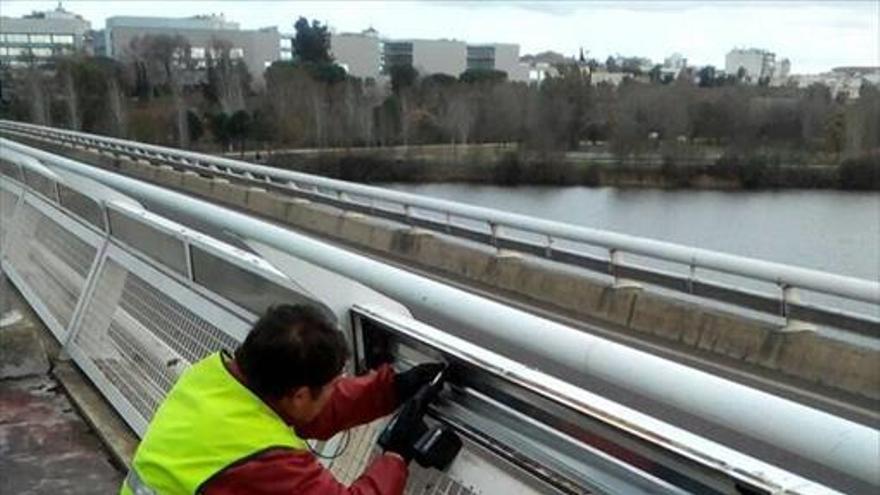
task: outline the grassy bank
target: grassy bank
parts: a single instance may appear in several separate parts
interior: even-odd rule
[[[270,165],[351,181],[367,183],[433,183],[454,182],[511,186],[524,185],[566,185],[666,188],[725,189],[815,189],[880,190],[880,155],[844,160],[838,165],[793,165],[774,155],[747,156],[725,154],[713,159],[697,160],[677,160],[671,157],[658,156],[651,160],[613,162],[587,159],[575,160],[563,153],[534,153],[489,148],[442,156],[420,153],[412,155],[354,152],[310,155],[287,153],[274,154],[267,160]]]

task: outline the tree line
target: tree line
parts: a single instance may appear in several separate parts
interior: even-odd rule
[[[670,159],[686,156],[695,148],[716,148],[729,157],[774,154],[795,157],[807,154],[832,163],[848,157],[875,156],[880,148],[880,89],[866,84],[857,99],[833,98],[829,88],[818,84],[805,88],[742,84],[741,76],[718,78],[706,67],[698,73],[684,71],[675,79],[663,79],[653,72],[624,80],[619,86],[591,83],[590,64],[561,63],[556,73],[537,84],[510,81],[502,71],[468,70],[458,76],[420,73],[410,65],[389,67],[389,84],[350,76],[331,58],[327,26],[301,18],[295,23],[294,61],[277,62],[268,67],[257,85],[230,45],[216,40],[202,57],[195,58],[185,38],[170,36],[144,36],[133,41],[123,61],[79,55],[58,58],[47,68],[36,63],[2,67],[3,95],[1,113],[8,118],[174,146],[207,150],[371,147],[419,144],[517,143],[522,149],[548,153],[601,148],[620,158],[657,153]]]

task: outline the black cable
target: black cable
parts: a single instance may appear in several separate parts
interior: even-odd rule
[[[343,454],[350,444],[351,432],[350,430],[346,430],[344,433],[345,436],[334,454],[328,456],[320,453],[313,449],[313,447],[307,441],[306,443],[308,448],[311,453],[317,457],[328,460],[332,460],[338,458]]]

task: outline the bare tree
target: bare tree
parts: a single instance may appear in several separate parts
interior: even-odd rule
[[[245,96],[250,77],[245,66],[238,58],[231,44],[227,41],[214,38],[205,58],[207,77],[205,84],[207,88],[209,97],[218,103],[222,111],[230,114],[245,108]]]
[[[175,136],[179,146],[183,148],[188,147],[189,132],[187,127],[188,123],[186,118],[187,106],[183,93],[184,78],[192,74],[194,67],[188,42],[183,36],[153,35],[147,35],[133,39],[129,48],[128,56],[132,58],[133,62],[147,82],[149,88],[158,87],[171,96],[175,112]]]

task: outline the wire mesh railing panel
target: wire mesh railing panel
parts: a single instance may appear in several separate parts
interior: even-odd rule
[[[54,321],[50,327],[60,341],[64,342],[78,302],[83,292],[88,274],[97,254],[97,248],[81,238],[72,230],[61,225],[57,221],[69,221],[58,215],[52,219],[27,200],[20,207],[15,223],[7,234],[12,236],[5,256],[20,281],[32,292]]]
[[[102,376],[93,378],[101,386],[111,386],[130,404],[138,416],[134,422],[146,424],[180,374],[190,364],[220,349],[234,349],[238,342],[218,326],[200,315],[200,310],[213,304],[191,292],[183,303],[168,289],[173,286],[179,291],[190,291],[168,277],[151,270],[130,258],[118,257],[109,253],[97,275],[93,291],[71,343],[79,351],[74,355],[90,361]]]
[[[13,191],[13,188],[8,186],[7,184],[3,184],[0,188],[0,253],[2,253],[8,237],[7,234],[9,232],[20,194]],[[0,181],[6,180],[1,178]]]

